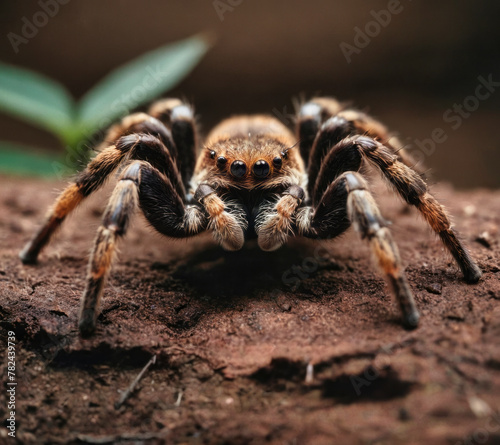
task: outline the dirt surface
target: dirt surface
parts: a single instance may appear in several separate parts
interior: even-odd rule
[[[406,332],[399,323],[399,315],[383,280],[372,266],[367,246],[352,232],[328,244],[298,241],[274,253],[264,253],[252,244],[239,253],[228,253],[213,245],[210,235],[174,243],[151,232],[139,216],[128,234],[106,290],[96,336],[84,341],[77,336],[76,323],[88,256],[107,192],[90,201],[69,220],[52,244],[42,253],[38,266],[22,266],[16,255],[39,224],[46,210],[64,184],[2,177],[0,191],[0,334],[3,352],[8,330],[16,333],[16,439],[9,438],[5,427],[0,428],[0,443],[105,443],[268,444],[500,443],[500,356],[500,278],[499,257],[500,193],[484,190],[459,193],[444,185],[433,189],[455,216],[454,220],[485,274],[478,285],[466,285],[448,254],[414,210],[409,209],[380,188],[377,193],[384,214],[391,222],[422,317],[419,329]],[[157,362],[147,369],[135,390],[118,410],[113,406],[154,354]],[[0,417],[6,419],[5,390],[0,395]],[[6,354],[2,354],[2,389],[7,379]]]

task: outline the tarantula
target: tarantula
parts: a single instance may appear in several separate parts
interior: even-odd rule
[[[110,198],[97,233],[90,259],[79,319],[79,333],[85,337],[95,330],[100,297],[111,266],[117,240],[125,235],[130,218],[138,205],[152,226],[163,235],[176,238],[190,237],[206,230],[212,231],[216,241],[227,250],[240,250],[247,239],[256,238],[260,248],[268,252],[280,248],[291,235],[319,239],[335,238],[352,225],[370,245],[379,267],[387,279],[401,309],[403,324],[409,328],[417,327],[419,316],[401,261],[397,247],[360,170],[364,164],[370,164],[380,171],[405,202],[416,207],[454,257],[468,283],[478,282],[482,273],[452,227],[447,213],[430,193],[425,182],[410,165],[407,154],[382,124],[360,111],[346,108],[333,98],[315,98],[299,107],[296,122],[296,136],[275,117],[263,115],[237,116],[224,120],[210,132],[197,159],[198,136],[192,107],[177,99],[164,99],[153,104],[147,113],[132,114],[110,128],[94,159],[60,195],[51,209],[43,226],[21,252],[20,257],[24,263],[35,263],[41,250],[69,213],[88,196],[100,188],[113,171],[120,169],[119,180]]]

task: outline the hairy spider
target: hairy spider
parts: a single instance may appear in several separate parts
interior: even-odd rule
[[[419,315],[403,269],[397,247],[364,178],[359,172],[364,163],[376,167],[405,201],[417,208],[454,257],[467,282],[478,282],[482,273],[451,226],[447,213],[430,193],[425,182],[410,166],[405,153],[383,125],[360,111],[346,108],[331,98],[315,98],[299,107],[295,135],[277,119],[266,115],[238,116],[224,120],[211,131],[196,160],[198,138],[192,108],[178,99],[164,99],[152,105],[148,113],[134,113],[110,128],[96,156],[58,198],[51,209],[43,226],[21,252],[20,257],[24,263],[33,263],[54,232],[83,199],[100,188],[113,171],[120,167],[120,175],[103,216],[90,258],[86,286],[83,294],[79,322],[80,335],[90,335],[95,329],[99,303],[106,277],[110,270],[117,240],[125,235],[131,215],[139,205],[150,224],[163,235],[176,238],[190,237],[206,230],[212,231],[217,242],[227,250],[240,250],[247,239],[256,238],[261,249],[271,251],[283,245],[291,235],[319,239],[334,238],[348,229],[351,224],[370,245],[379,267],[387,279],[401,309],[403,325],[410,328],[418,326]]]

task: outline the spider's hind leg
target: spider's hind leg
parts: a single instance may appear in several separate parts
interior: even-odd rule
[[[333,98],[314,98],[309,101],[301,105],[297,112],[296,131],[296,136],[299,143],[300,153],[307,167],[308,166],[310,153],[321,125],[325,120],[338,114],[343,109],[343,105]]]
[[[367,114],[354,108],[350,108],[331,97],[316,97],[300,106],[297,117],[297,138],[300,142],[300,148],[301,154],[309,169],[316,169],[315,176],[323,158],[327,153],[329,149],[342,139],[342,132],[344,137],[356,135],[367,135],[379,141],[388,147],[406,166],[414,166],[415,163],[407,152],[399,139],[392,134],[384,124]],[[323,136],[323,147],[318,136],[324,131],[323,124],[326,124],[327,130],[332,134],[328,137],[330,144],[325,146]],[[337,127],[337,136],[331,130],[333,126]]]
[[[197,130],[193,108],[188,104],[178,99],[168,98],[153,103],[148,111],[151,116],[160,120],[170,130],[177,149],[177,163],[186,190],[189,190],[189,183],[193,174],[196,160],[196,150],[198,142]]]

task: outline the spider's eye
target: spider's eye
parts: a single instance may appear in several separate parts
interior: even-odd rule
[[[253,172],[255,176],[259,178],[263,178],[267,177],[270,171],[270,167],[268,163],[264,160],[259,160],[254,164],[253,168]]]
[[[226,157],[220,156],[217,159],[217,167],[222,168],[226,165],[227,161]]]
[[[280,169],[282,166],[282,158],[278,156],[273,159],[273,165],[276,169]]]
[[[246,173],[246,165],[243,161],[237,160],[231,164],[231,174],[236,177],[243,177]]]
[[[209,152],[211,159],[214,159],[216,155],[216,152],[212,150]]]

